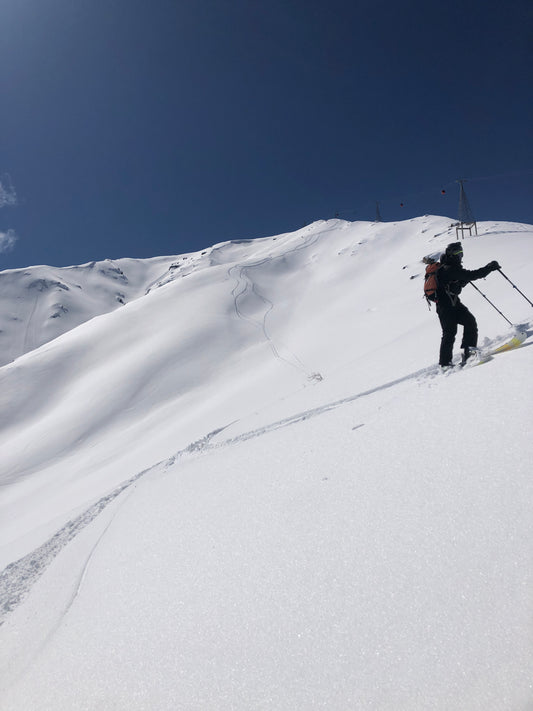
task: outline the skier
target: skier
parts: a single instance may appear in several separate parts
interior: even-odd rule
[[[478,334],[476,319],[458,297],[462,289],[469,282],[483,278],[493,271],[500,269],[498,261],[493,261],[485,266],[475,270],[468,270],[462,267],[463,249],[460,241],[448,245],[440,260],[441,266],[438,271],[437,302],[437,311],[442,329],[442,336],[440,348],[439,365],[444,368],[452,365],[452,359],[453,347],[459,323],[464,326],[461,347],[463,349],[462,366],[472,354],[471,349],[476,349]]]

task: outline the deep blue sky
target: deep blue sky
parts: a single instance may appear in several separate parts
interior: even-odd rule
[[[192,251],[228,239],[264,236],[296,229],[313,220],[339,216],[349,219],[374,219],[377,199],[385,222],[430,213],[457,216],[458,177],[472,178],[465,186],[475,217],[533,223],[532,54],[533,3],[529,0],[452,0],[444,3],[431,0],[181,0],[2,0],[0,7],[0,173],[9,175],[19,203],[0,210],[0,234],[12,230],[18,237],[13,249],[0,253],[0,269],[43,263],[61,266],[110,257],[144,257]]]

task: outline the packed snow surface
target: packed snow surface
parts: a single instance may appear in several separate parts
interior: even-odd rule
[[[457,236],[449,218],[427,216],[399,223],[321,221],[292,233],[267,238],[225,242],[194,254],[143,260],[119,260],[59,269],[45,266],[1,272],[0,369],[0,706],[7,711],[92,709],[214,711],[427,711],[523,711],[533,707],[533,519],[531,375],[533,306],[497,272],[475,284],[527,338],[521,347],[479,365],[442,374],[437,365],[441,326],[422,298],[423,255],[440,253]],[[464,267],[473,269],[495,260],[529,299],[533,256],[533,226],[500,222],[478,224],[479,236],[464,239]],[[484,349],[506,342],[516,330],[469,285],[460,297],[476,316]]]

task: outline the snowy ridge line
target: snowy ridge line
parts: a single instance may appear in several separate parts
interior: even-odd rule
[[[403,382],[439,373],[439,366],[429,366],[376,387],[288,417],[270,424],[215,443],[210,440],[235,423],[235,421],[216,429],[190,444],[170,457],[156,463],[126,480],[56,532],[51,538],[33,551],[22,558],[9,564],[0,574],[0,627],[7,615],[15,609],[24,599],[32,587],[63,548],[100,514],[109,504],[144,476],[154,472],[161,467],[168,469],[179,459],[189,454],[203,453],[223,448],[239,442],[243,442],[328,412],[356,400],[393,387]]]

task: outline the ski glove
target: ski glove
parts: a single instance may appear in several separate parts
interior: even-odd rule
[[[491,271],[495,271],[501,269],[501,268],[498,262],[496,261],[492,261],[486,266],[490,267]]]

